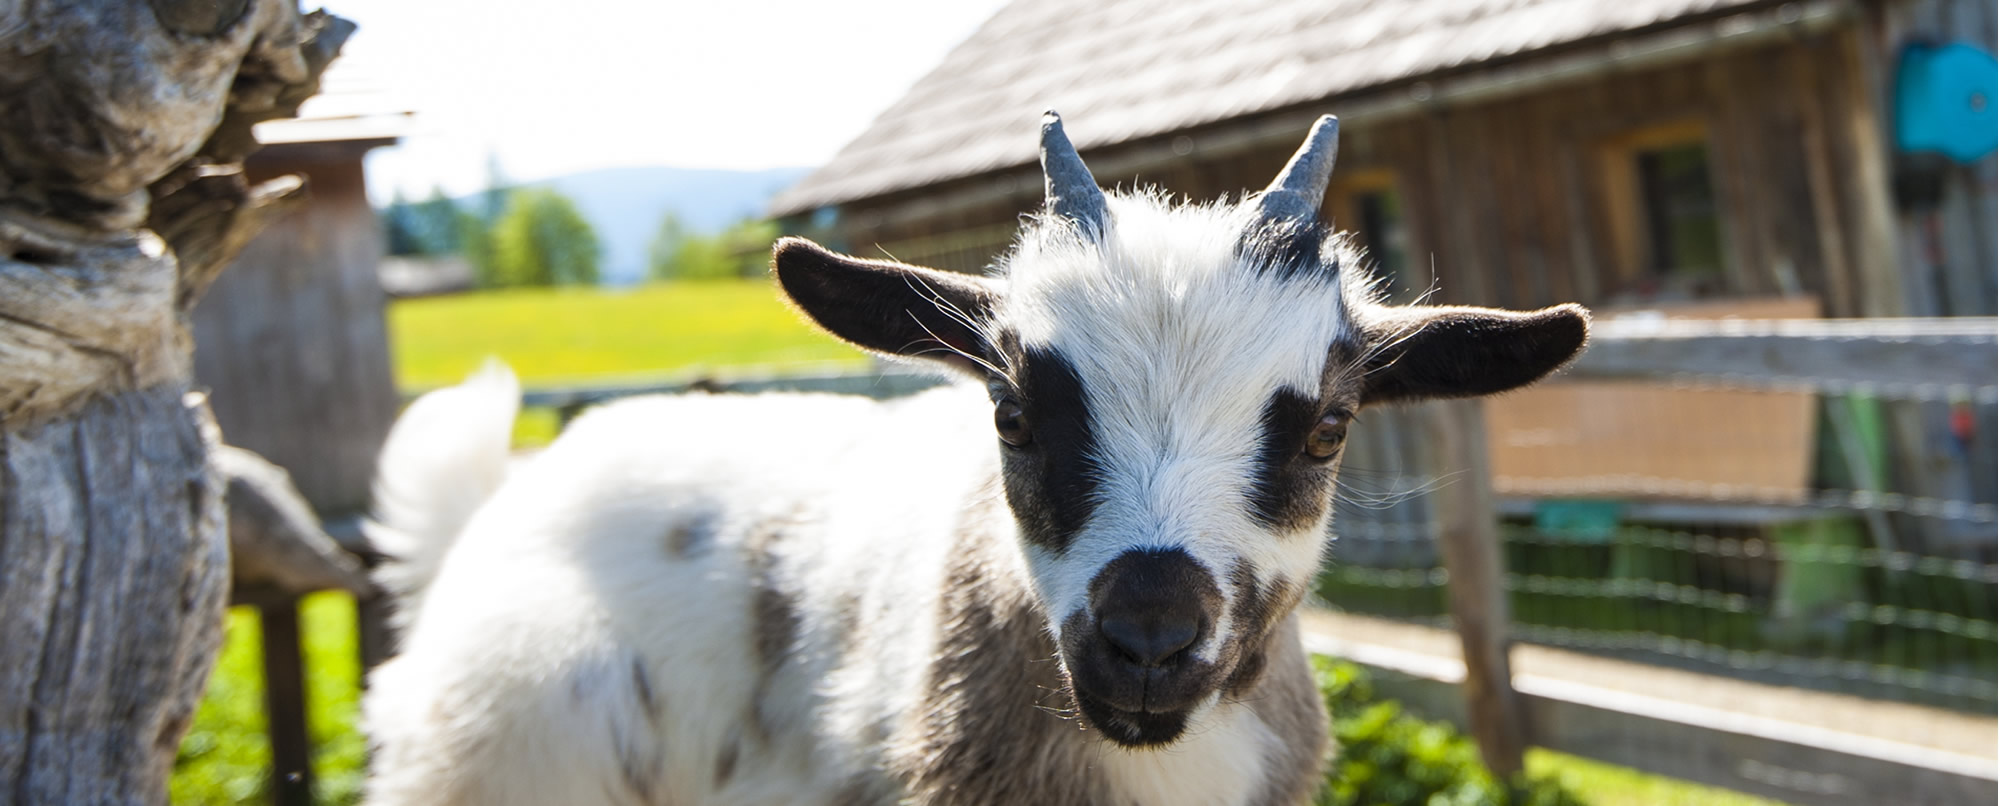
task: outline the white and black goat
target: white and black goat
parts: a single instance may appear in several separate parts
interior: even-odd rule
[[[842,256],[795,238],[777,244],[773,269],[786,297],[831,334],[876,352],[938,361],[972,381],[892,402],[813,395],[651,397],[618,402],[585,414],[546,453],[499,481],[516,392],[503,373],[419,401],[397,426],[383,460],[376,540],[405,561],[387,576],[409,604],[402,654],[374,674],[365,709],[376,751],[369,797],[373,804],[1285,804],[1310,796],[1325,759],[1326,724],[1292,615],[1319,567],[1342,442],[1358,411],[1381,403],[1496,393],[1534,381],[1571,359],[1587,339],[1587,312],[1572,305],[1525,313],[1458,307],[1390,307],[1379,302],[1345,243],[1316,214],[1335,158],[1336,121],[1324,118],[1275,183],[1240,203],[1174,205],[1158,194],[1103,194],[1050,114],[1041,131],[1048,204],[989,278]]]

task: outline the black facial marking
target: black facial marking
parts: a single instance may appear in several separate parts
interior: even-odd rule
[[[1261,436],[1248,503],[1253,514],[1260,523],[1276,529],[1295,530],[1309,526],[1320,517],[1328,503],[1327,484],[1333,471],[1333,464],[1301,460],[1300,453],[1306,436],[1321,415],[1319,399],[1282,386],[1268,399],[1261,418]]]
[[[1233,606],[1236,625],[1232,638],[1235,643],[1236,665],[1222,688],[1231,695],[1240,696],[1252,689],[1260,679],[1268,661],[1270,637],[1279,623],[1296,608],[1303,595],[1303,587],[1276,582],[1267,587],[1259,585],[1249,565],[1240,562],[1232,568],[1230,579],[1237,600]]]
[[[1095,508],[1100,472],[1096,459],[1097,443],[1092,430],[1083,380],[1069,361],[1054,349],[1030,348],[1010,355],[1016,391],[1034,426],[1034,440],[1022,448],[1005,450],[1005,490],[1027,541],[1058,552],[1064,550]]]
[[[1336,275],[1340,269],[1338,261],[1323,253],[1323,246],[1331,233],[1329,226],[1319,221],[1282,220],[1257,222],[1249,227],[1238,241],[1237,254],[1260,271],[1284,279],[1317,274]]]

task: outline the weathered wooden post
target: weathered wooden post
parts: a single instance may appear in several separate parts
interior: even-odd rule
[[[250,126],[295,111],[353,27],[325,14],[300,15],[293,0],[72,0],[59,3],[0,3],[0,803],[164,803],[166,777],[203,689],[219,643],[229,570],[220,474],[209,459],[218,438],[202,397],[192,392],[186,315],[228,260],[264,223],[299,197],[300,182],[287,178],[252,186],[241,173],[241,160],[256,147]]]
[[[1452,618],[1462,644],[1466,673],[1464,685],[1470,726],[1488,766],[1499,776],[1508,777],[1520,772],[1528,734],[1524,711],[1513,688],[1508,654],[1510,611],[1503,581],[1504,569],[1481,403],[1477,399],[1428,403],[1427,431],[1432,471],[1452,476],[1434,492],[1438,544],[1449,579],[1448,591]]]

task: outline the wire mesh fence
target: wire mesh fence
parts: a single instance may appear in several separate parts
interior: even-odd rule
[[[1718,370],[1650,380],[1565,380],[1485,404],[1492,483],[1499,504],[1512,635],[1516,640],[1765,682],[1988,713],[1996,706],[1995,409],[1991,383],[1874,385],[1833,377],[1753,378]],[[1345,460],[1332,556],[1317,593],[1333,609],[1447,626],[1449,578],[1436,549],[1430,493],[1464,478],[1425,464],[1423,418],[1415,410],[1365,414]],[[1992,361],[1991,345],[1967,347]]]

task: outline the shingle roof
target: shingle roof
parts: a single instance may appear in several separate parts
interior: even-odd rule
[[[1035,159],[1037,122],[1044,108],[1061,110],[1079,147],[1088,149],[1312,101],[1609,34],[1637,30],[1697,14],[1756,4],[1761,0],[1260,0],[1017,0],[1003,8],[825,165],[773,199],[773,212],[780,215],[1029,163]]]
[[[379,60],[371,58],[365,40],[357,36],[329,66],[321,77],[319,92],[306,100],[295,117],[257,123],[254,131],[260,143],[267,145],[328,142],[393,140],[407,134],[412,126],[413,113],[407,100],[400,97],[393,80],[378,69]]]

